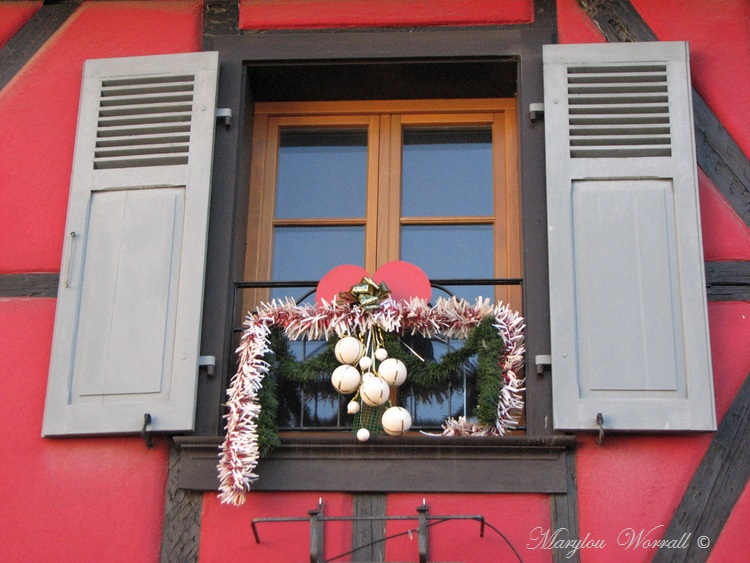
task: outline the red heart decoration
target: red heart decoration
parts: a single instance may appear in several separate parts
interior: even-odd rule
[[[321,304],[323,300],[330,302],[337,298],[339,293],[346,292],[361,281],[363,277],[371,277],[376,283],[385,282],[391,292],[391,297],[396,301],[409,299],[413,297],[429,300],[432,294],[432,290],[429,279],[423,270],[414,264],[402,261],[393,261],[383,265],[372,276],[362,267],[348,264],[335,267],[322,277],[316,289],[316,303]]]

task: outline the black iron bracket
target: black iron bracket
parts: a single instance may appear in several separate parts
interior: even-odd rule
[[[149,449],[153,448],[152,436],[150,432],[148,432],[147,428],[151,423],[152,418],[150,413],[144,413],[144,420],[142,429],[141,434],[144,440],[146,445]]]
[[[480,524],[480,537],[484,537],[485,525],[484,515],[441,515],[429,516],[429,508],[424,498],[422,504],[416,508],[417,516],[341,516],[325,517],[323,510],[323,502],[321,497],[316,508],[308,511],[308,517],[282,517],[254,518],[251,522],[251,527],[256,543],[261,543],[258,527],[260,523],[283,523],[308,521],[310,526],[310,563],[324,563],[324,523],[328,521],[373,521],[414,520],[418,521],[418,526],[413,530],[409,530],[408,533],[417,532],[419,545],[419,563],[427,563],[429,551],[428,530],[431,525],[450,520],[477,520]],[[352,551],[356,551],[367,546],[359,546]],[[380,541],[387,541],[387,537]]]

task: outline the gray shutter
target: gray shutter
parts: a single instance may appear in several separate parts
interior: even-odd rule
[[[185,54],[86,61],[85,65],[54,332],[43,432],[44,436],[139,432],[146,413],[151,415],[150,431],[187,431],[193,428],[198,367],[218,66],[218,53]]]
[[[675,42],[544,46],[545,115],[554,423],[556,429],[597,429],[597,413],[602,413],[604,429],[655,430],[711,430],[716,428],[706,306],[687,44]]]

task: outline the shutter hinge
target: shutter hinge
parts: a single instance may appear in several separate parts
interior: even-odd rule
[[[597,446],[601,446],[603,442],[604,436],[603,417],[602,413],[597,413],[596,418],[596,423],[598,427],[598,436],[596,442]]]
[[[537,375],[543,375],[545,366],[550,366],[551,368],[552,363],[552,359],[551,355],[536,355],[535,358],[535,362]]]
[[[215,356],[200,356],[198,359],[198,367],[206,367],[206,375],[210,378],[214,376],[215,374],[216,359]]]
[[[532,122],[541,121],[544,117],[544,103],[530,103],[529,106],[529,120]]]
[[[222,120],[224,125],[227,129],[230,128],[232,119],[232,110],[229,108],[217,108],[215,115],[217,120]]]

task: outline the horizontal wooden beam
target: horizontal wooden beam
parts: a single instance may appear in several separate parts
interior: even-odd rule
[[[59,283],[59,274],[55,273],[30,273],[28,274],[4,274],[0,275],[0,298],[17,297],[37,297],[41,298],[56,297]]]
[[[750,301],[750,261],[731,261],[727,262],[706,262],[705,266],[707,295],[709,300],[720,301]]]

